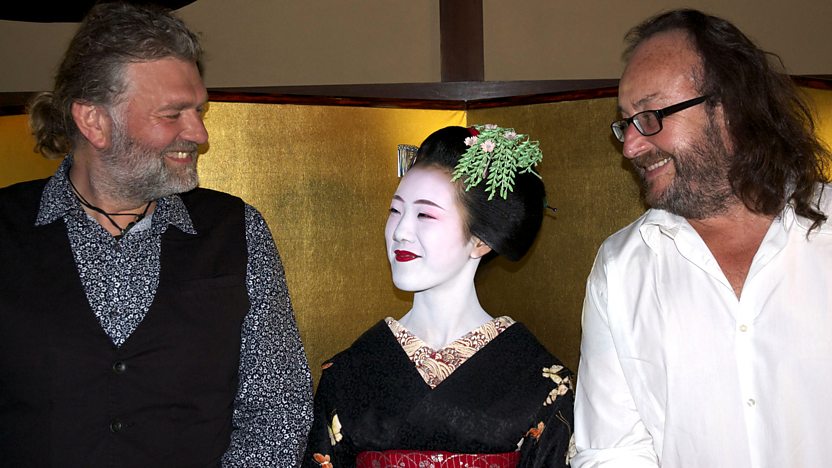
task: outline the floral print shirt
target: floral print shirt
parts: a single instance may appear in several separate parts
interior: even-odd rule
[[[311,376],[297,328],[281,262],[265,220],[256,209],[245,204],[245,225],[248,256],[246,282],[251,306],[243,324],[238,388],[232,422],[233,428],[230,446],[223,459],[223,466],[291,467],[297,463],[305,447],[305,441],[312,419]],[[123,344],[147,314],[159,284],[161,236],[172,225],[186,233],[196,233],[187,210],[180,197],[173,195],[157,200],[157,209],[118,240],[86,214],[74,196],[67,179],[73,156],[68,155],[44,188],[36,223],[42,225],[62,220],[66,225],[79,275],[92,311],[115,346]]]

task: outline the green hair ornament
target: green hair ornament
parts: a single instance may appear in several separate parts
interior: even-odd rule
[[[452,176],[452,181],[462,179],[466,191],[476,186],[486,179],[485,191],[489,193],[488,201],[493,199],[498,190],[501,198],[506,199],[509,192],[513,191],[516,174],[531,173],[542,179],[533,168],[543,159],[538,141],[530,141],[527,135],[517,133],[511,128],[505,128],[492,124],[485,125],[476,125],[470,128],[471,136],[466,138],[464,142],[468,147],[456,166]]]

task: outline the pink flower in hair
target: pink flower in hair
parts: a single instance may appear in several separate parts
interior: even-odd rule
[[[477,136],[473,136],[465,138],[464,143],[469,147],[473,146],[477,144],[478,138]]]
[[[496,145],[493,141],[489,139],[484,142],[480,145],[483,151],[490,153],[494,150]]]

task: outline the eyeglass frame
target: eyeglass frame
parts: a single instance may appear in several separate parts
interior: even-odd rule
[[[647,110],[639,112],[628,118],[617,120],[610,124],[613,133],[617,140],[623,143],[626,130],[632,123],[639,133],[644,136],[651,136],[659,133],[663,128],[663,118],[702,103],[706,101],[709,97],[708,95],[704,95],[656,110]],[[637,119],[641,115],[651,113],[654,115],[658,124],[658,129],[654,132],[646,133],[642,130],[641,125]],[[619,137],[618,129],[621,132]]]

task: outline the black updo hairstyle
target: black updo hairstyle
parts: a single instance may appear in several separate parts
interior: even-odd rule
[[[521,259],[531,247],[541,226],[545,205],[545,188],[541,178],[531,173],[516,175],[513,193],[509,192],[507,199],[503,199],[498,193],[489,201],[489,194],[485,190],[485,181],[465,191],[462,179],[455,182],[459,186],[458,195],[466,215],[465,224],[469,233],[483,241],[497,254],[502,255],[512,261]],[[451,126],[436,131],[426,138],[419,148],[413,167],[437,167],[452,174],[459,160],[468,148],[463,140],[472,135],[471,130],[465,127]]]

